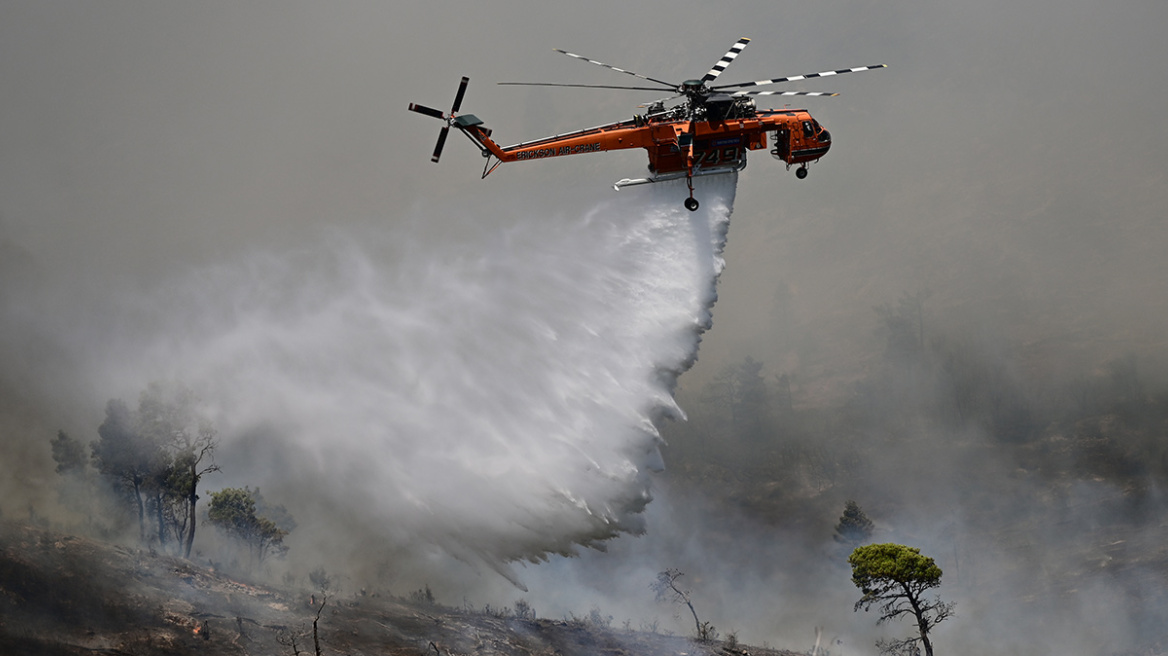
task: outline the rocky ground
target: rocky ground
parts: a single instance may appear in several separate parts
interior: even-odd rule
[[[134,655],[162,654],[212,656],[326,654],[397,656],[513,655],[602,656],[795,656],[792,652],[718,643],[699,644],[685,638],[614,629],[582,621],[516,618],[415,603],[400,598],[371,596],[323,597],[250,584],[180,559],[6,521],[0,523],[0,654],[25,656]]]

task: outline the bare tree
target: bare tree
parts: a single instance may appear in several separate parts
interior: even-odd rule
[[[321,656],[321,650],[318,631],[318,625],[320,617],[324,607],[327,602],[327,594],[323,596],[319,609],[318,607],[316,616],[313,621],[313,638],[316,656]]]
[[[671,568],[659,573],[656,580],[649,587],[655,592],[657,601],[669,600],[674,603],[686,606],[690,611],[695,622],[697,640],[705,642],[715,639],[717,635],[715,628],[708,622],[700,621],[692,601],[692,591],[684,590],[676,583],[685,574],[677,569]]]
[[[298,638],[303,637],[307,637],[307,631],[298,632],[294,630],[289,630],[280,633],[277,637],[277,642],[282,645],[288,647],[292,650],[294,656],[299,656],[304,652],[300,650],[298,643]],[[316,656],[322,655],[319,637],[318,626],[320,617],[327,602],[327,594],[322,599],[322,600],[312,624],[312,635],[314,646]]]

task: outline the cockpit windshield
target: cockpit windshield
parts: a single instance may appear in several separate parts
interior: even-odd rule
[[[830,132],[823,128],[815,119],[803,122],[803,129],[804,137],[809,139],[813,137],[817,139],[820,143],[826,143],[830,142],[831,138]]]

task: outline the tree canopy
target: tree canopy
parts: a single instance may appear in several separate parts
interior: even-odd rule
[[[282,541],[292,527],[283,528],[271,519],[257,514],[257,507],[263,507],[263,501],[259,491],[246,488],[229,488],[216,492],[212,492],[208,515],[210,521],[229,535],[245,544],[257,564],[261,564],[267,556],[274,554],[282,554],[287,550]],[[290,521],[290,517],[282,507],[277,507],[277,511]]]
[[[136,509],[141,541],[147,542],[146,519],[147,510],[154,517],[159,545],[165,548],[172,535],[178,552],[189,558],[195,536],[197,516],[198,485],[204,475],[219,469],[213,460],[217,432],[211,422],[198,414],[198,398],[185,386],[152,383],[141,394],[137,410],[133,410],[119,399],[110,400],[106,407],[106,418],[98,428],[99,439],[91,444],[93,461],[97,468]],[[59,466],[69,458],[67,440],[60,435],[54,447]]]
[[[160,470],[166,467],[166,458],[161,446],[143,435],[137,428],[137,417],[121,399],[111,399],[106,405],[106,418],[98,429],[99,439],[91,444],[92,458],[99,472],[108,478],[116,490],[122,492],[134,505],[138,519],[140,540],[146,542],[146,507],[144,492]]]

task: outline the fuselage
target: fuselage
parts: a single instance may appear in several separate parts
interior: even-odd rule
[[[647,151],[649,170],[655,174],[738,166],[743,162],[747,151],[768,148],[768,132],[774,144],[771,153],[791,166],[820,159],[830,148],[830,135],[805,109],[761,110],[750,116],[717,120],[677,120],[637,117],[633,119],[503,147],[490,140],[488,132],[470,114],[459,118],[468,119],[466,129],[484,149],[502,162],[526,161],[596,152],[640,148]]]

